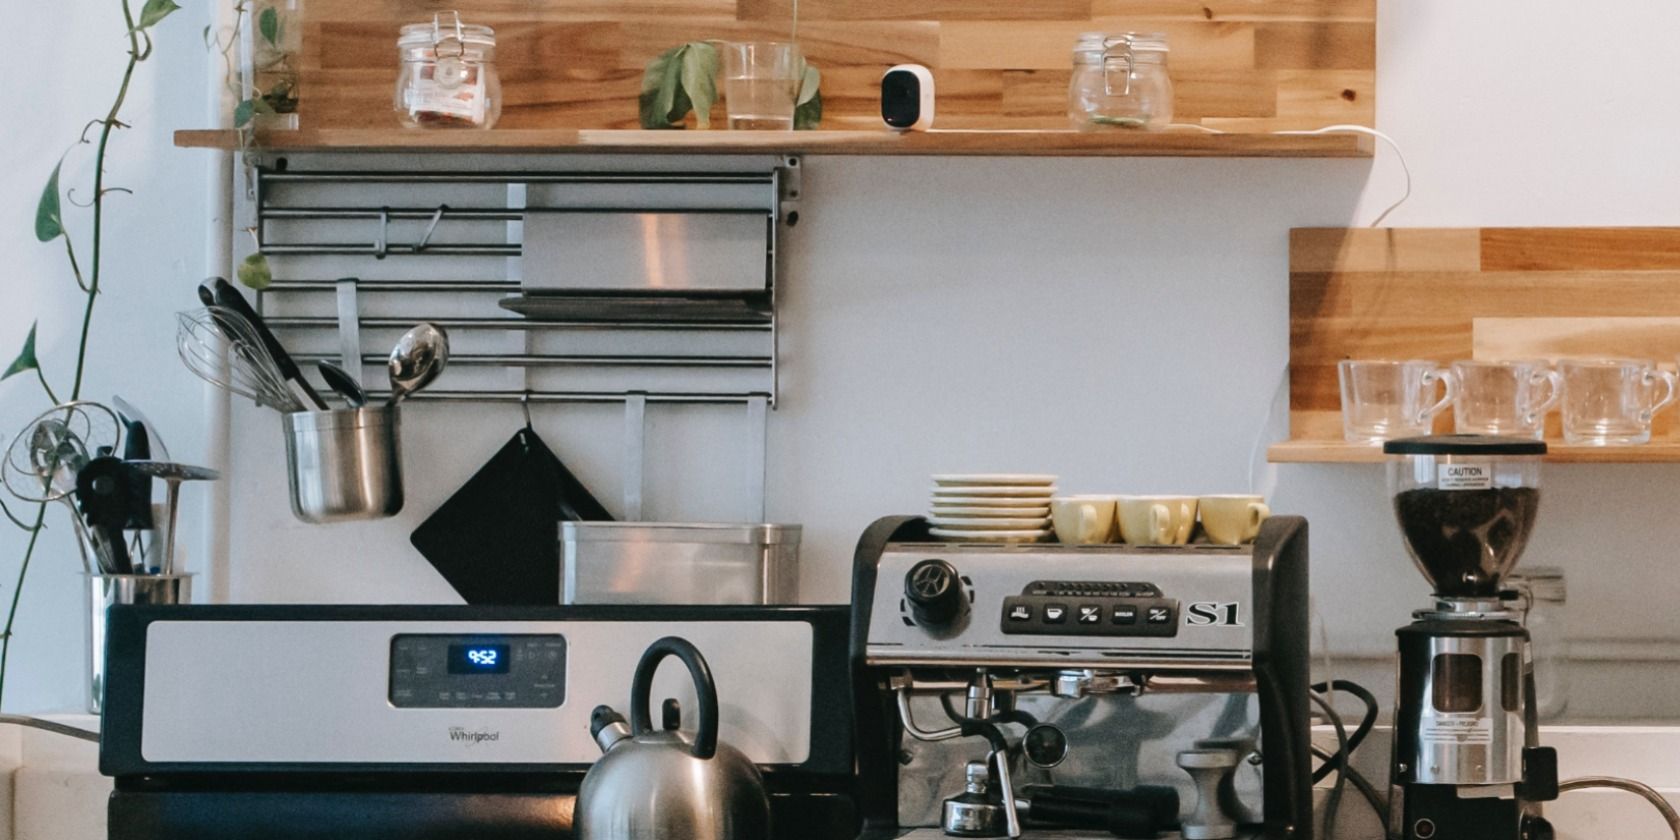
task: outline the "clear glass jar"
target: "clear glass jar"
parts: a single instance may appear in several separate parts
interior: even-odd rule
[[[462,24],[458,12],[438,13],[431,22],[403,26],[398,41],[400,64],[393,105],[404,127],[490,129],[498,121],[502,106],[501,86],[495,62],[496,38],[492,27]]]
[[[1167,65],[1168,47],[1164,34],[1130,32],[1122,34],[1084,33],[1073,50],[1073,69],[1069,93],[1069,115],[1075,126],[1082,129],[1110,128],[1162,128],[1173,121],[1173,88]]]
[[[1540,500],[1539,483],[1541,462],[1547,445],[1534,439],[1475,435],[1439,435],[1386,441],[1382,450],[1389,456],[1388,476],[1395,514],[1408,551],[1438,597],[1450,599],[1492,599],[1498,597],[1503,579],[1519,561],[1536,520]]]
[[[1541,720],[1556,720],[1567,711],[1569,696],[1569,669],[1570,655],[1566,581],[1563,570],[1551,567],[1529,567],[1509,578],[1503,596],[1529,632],[1534,662],[1537,712]]]

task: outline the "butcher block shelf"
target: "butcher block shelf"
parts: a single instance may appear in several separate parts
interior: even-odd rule
[[[1370,157],[1373,148],[1363,135],[1212,134],[1195,130],[1082,132],[1069,130],[954,130],[899,133],[885,130],[752,132],[748,131],[671,131],[564,129],[500,129],[485,131],[394,129],[329,129],[264,132],[255,138],[254,147],[267,151],[373,152],[398,151],[545,153],[900,155],[1039,156],[1332,157]],[[237,149],[237,136],[233,131],[185,130],[175,133],[175,144],[179,147]]]
[[[1300,229],[1290,232],[1290,440],[1271,446],[1267,457],[1277,463],[1375,463],[1383,460],[1379,449],[1342,441],[1337,363],[1343,359],[1423,359],[1445,364],[1458,359],[1621,357],[1649,358],[1672,370],[1680,356],[1680,228],[1407,228],[1399,229]],[[1657,415],[1651,444],[1633,446],[1595,447],[1563,445],[1556,410],[1547,418],[1548,461],[1578,463],[1680,463],[1680,424],[1672,407]],[[1451,411],[1436,417],[1435,432],[1451,431]]]
[[[1563,444],[1550,441],[1545,461],[1560,463],[1680,463],[1680,441],[1659,441],[1637,446],[1579,446]],[[1338,441],[1293,440],[1277,444],[1268,449],[1268,458],[1272,463],[1369,464],[1382,463],[1386,460],[1379,446],[1355,444]]]

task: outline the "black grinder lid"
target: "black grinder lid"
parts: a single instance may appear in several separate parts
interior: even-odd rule
[[[1383,453],[1394,455],[1538,456],[1546,454],[1547,446],[1544,441],[1528,438],[1473,434],[1446,434],[1404,438],[1386,441],[1383,445]]]

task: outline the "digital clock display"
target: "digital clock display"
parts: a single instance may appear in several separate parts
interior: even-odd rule
[[[493,644],[451,644],[448,650],[448,672],[452,674],[506,674],[510,669],[510,645],[503,643]]]

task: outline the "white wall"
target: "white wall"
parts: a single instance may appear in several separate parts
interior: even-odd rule
[[[1378,468],[1258,465],[1255,440],[1283,435],[1277,394],[1287,357],[1287,230],[1292,226],[1365,224],[1401,189],[1395,159],[1385,151],[1374,161],[1031,160],[811,158],[801,223],[788,237],[782,408],[771,418],[771,518],[806,523],[807,598],[844,600],[852,540],[876,515],[919,510],[930,471],[1024,469],[1059,472],[1068,491],[1272,488],[1276,508],[1312,519],[1315,596],[1337,652],[1375,658],[1391,650],[1391,632],[1427,594],[1397,542]],[[1399,226],[1680,224],[1673,130],[1680,125],[1680,100],[1668,87],[1680,67],[1672,42],[1680,8],[1652,0],[1592,9],[1567,2],[1387,0],[1380,15],[1378,124],[1403,145],[1417,182],[1412,200],[1389,220]],[[393,522],[319,530],[289,520],[274,419],[240,414],[233,593],[242,600],[448,601],[452,593],[407,544],[407,533],[515,429],[518,411],[417,408],[409,414],[410,510]],[[1665,502],[1680,473],[1673,467],[1549,466],[1545,513],[1525,562],[1566,568],[1579,632],[1593,656],[1667,658],[1680,634],[1680,579],[1667,573],[1680,528]],[[651,511],[672,518],[728,515],[740,506],[716,471],[738,444],[727,419],[698,412],[655,420]],[[63,556],[30,595],[16,706],[69,701],[75,670],[65,662],[77,607]],[[610,409],[553,409],[539,414],[539,430],[593,488],[616,500],[619,422]],[[170,201],[169,210],[128,222],[154,240],[147,294],[198,269],[201,190],[167,188],[128,201]],[[163,128],[199,122],[203,57],[187,42],[175,51],[169,111],[145,115],[153,172],[196,186],[195,157],[166,149]],[[1673,671],[1642,663],[1592,666],[1599,685],[1587,713],[1675,716]],[[196,432],[197,389],[168,362],[163,313],[184,304],[136,298],[128,306],[162,372],[146,393],[186,441]],[[20,276],[34,296],[56,262],[24,239],[37,183],[9,192],[0,228],[40,270]],[[0,318],[0,350],[28,319],[11,306]],[[49,142],[18,159],[48,161],[57,150]],[[1638,676],[1638,690],[1616,691],[1614,680]],[[178,256],[190,270],[164,270]]]

